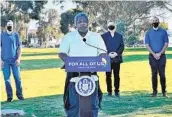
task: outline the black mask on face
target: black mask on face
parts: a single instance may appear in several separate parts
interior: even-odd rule
[[[10,31],[12,31],[12,26],[7,26],[7,30]]]
[[[115,28],[116,27],[111,25],[109,26],[108,27],[109,30],[114,30]]]
[[[159,26],[159,23],[153,23],[153,27],[156,28]]]

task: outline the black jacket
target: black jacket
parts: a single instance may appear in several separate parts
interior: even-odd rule
[[[114,37],[112,37],[109,31],[101,35],[105,43],[108,53],[109,54],[111,52],[115,52],[119,55],[118,56],[112,59],[111,60],[112,64],[114,61],[115,63],[119,63],[123,62],[122,55],[122,54],[124,50],[124,44],[122,35],[116,32],[115,31]]]

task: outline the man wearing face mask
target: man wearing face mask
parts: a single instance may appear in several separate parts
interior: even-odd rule
[[[76,29],[76,30],[69,33],[64,36],[60,45],[58,54],[60,58],[64,61],[65,61],[66,57],[87,57],[102,56],[106,55],[106,50],[106,48],[103,40],[99,34],[88,30],[88,26],[89,22],[88,17],[85,13],[80,13],[76,15],[74,21]],[[96,90],[93,95],[92,93],[91,96],[92,100],[90,109],[86,114],[82,114],[81,116],[80,109],[80,105],[77,92],[75,90],[74,84],[70,82],[71,78],[80,76],[78,72],[68,72],[66,78],[65,86],[64,91],[64,96],[63,98],[64,102],[65,110],[67,114],[67,117],[88,117],[87,113],[88,115],[89,113],[89,117],[97,117],[98,115],[98,107],[100,107],[101,97],[102,97],[102,93],[99,86],[99,82],[96,86]],[[96,47],[92,47],[86,44],[86,43],[97,47],[102,49],[97,49]],[[97,75],[97,73],[93,72],[95,73],[91,73],[90,75]],[[86,106],[88,104],[85,104],[85,108]],[[100,50],[103,49],[104,51]]]
[[[107,32],[103,34],[102,33],[102,37],[105,43],[108,53],[109,57],[110,55],[111,61],[111,72],[106,72],[106,80],[108,96],[112,96],[112,82],[111,77],[112,71],[113,69],[114,79],[114,84],[115,90],[114,88],[115,96],[118,97],[120,96],[119,92],[120,82],[120,74],[119,76],[120,70],[120,63],[122,63],[123,62],[122,57],[122,55],[124,48],[123,38],[121,34],[117,33],[115,30],[115,24],[113,22],[109,22],[108,25],[108,32]]]
[[[159,27],[159,19],[156,17],[155,16],[152,20],[152,26],[154,27],[147,31],[145,38],[145,42],[146,46],[148,49],[150,53],[149,56],[149,63],[151,68],[152,76],[152,86],[153,92],[151,96],[154,97],[158,96],[157,95],[157,74],[159,73],[161,85],[162,93],[164,97],[168,97],[166,91],[166,79],[165,72],[166,62],[166,58],[165,51],[168,46],[168,41],[169,43],[167,32],[163,29]]]
[[[0,39],[1,45],[1,56],[0,65],[2,69],[5,83],[7,95],[7,102],[11,102],[13,98],[13,93],[10,80],[11,70],[9,69],[12,69],[12,72],[15,80],[16,88],[16,96],[17,96],[19,100],[24,100],[22,90],[21,80],[20,73],[20,62],[21,54],[22,44],[19,36],[18,33],[14,32],[13,29],[13,23],[10,19],[7,23],[6,27],[7,31],[2,33],[1,36],[1,41]]]

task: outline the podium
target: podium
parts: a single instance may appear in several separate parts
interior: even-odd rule
[[[99,94],[98,96],[99,84],[98,77],[96,73],[97,72],[107,72],[111,70],[110,62],[110,58],[107,56],[103,57],[99,56],[97,57],[68,57],[65,61],[65,71],[69,73],[78,73],[78,76],[72,77],[71,76],[70,80],[68,84],[69,104],[70,105],[68,110],[66,110],[67,116],[68,117],[98,117],[99,101]]]

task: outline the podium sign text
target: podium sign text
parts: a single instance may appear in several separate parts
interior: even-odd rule
[[[102,71],[106,72],[109,72],[111,69],[110,63],[110,59],[109,56],[103,57],[100,56],[96,57],[68,57],[65,62],[65,68],[66,72],[104,72]]]

